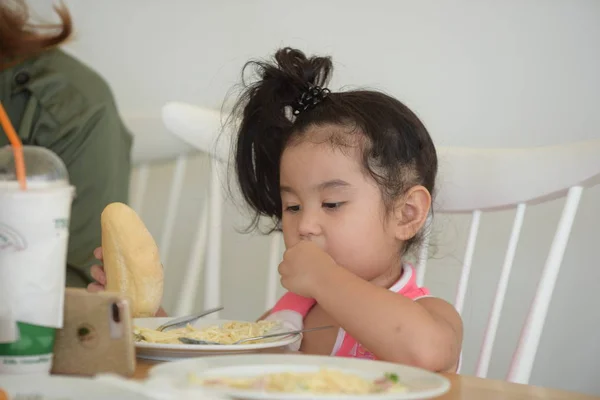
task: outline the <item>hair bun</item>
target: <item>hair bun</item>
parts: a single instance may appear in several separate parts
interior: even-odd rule
[[[302,51],[288,47],[277,51],[274,57],[279,71],[292,83],[300,89],[307,89],[313,86],[325,86],[330,78],[333,68],[332,62],[330,57],[321,57],[315,56],[308,59]],[[269,79],[265,75],[263,79]]]

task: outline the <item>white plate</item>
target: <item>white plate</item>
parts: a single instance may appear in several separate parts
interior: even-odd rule
[[[259,343],[232,345],[197,345],[175,344],[135,343],[137,357],[145,359],[149,359],[165,361],[171,361],[182,358],[197,357],[209,355],[235,354],[253,352],[260,350],[283,347],[301,339],[302,335],[295,335],[269,339],[271,340]],[[154,329],[172,318],[136,318],[133,326]],[[228,320],[206,319],[201,319],[192,324],[193,327],[200,328],[215,325],[219,325],[232,321]],[[286,328],[280,328],[269,333],[285,332]]]
[[[401,393],[384,393],[365,395],[324,395],[293,393],[267,393],[263,391],[251,390],[222,389],[199,387],[199,391],[229,396],[236,399],[296,400],[317,399],[370,400],[404,400],[427,399],[439,396],[447,392],[451,386],[449,380],[442,376],[417,368],[391,363],[352,358],[321,356],[272,354],[257,354],[253,355],[222,356],[185,360],[156,366],[149,371],[149,380],[158,379],[165,384],[189,390],[193,385],[188,383],[188,374],[193,373],[199,378],[219,376],[234,377],[251,377],[274,372],[288,372],[315,371],[323,367],[332,368],[355,374],[369,380],[379,378],[385,373],[396,373],[402,383],[408,387],[408,391]]]
[[[19,398],[46,400],[78,400],[82,399],[91,400],[119,399],[128,400],[149,400],[151,398],[134,391],[128,390],[124,388],[108,385],[102,382],[97,382],[91,378],[72,377],[41,374],[34,374],[10,375],[0,375],[0,388],[7,392],[10,399],[16,399],[18,395],[23,396]]]

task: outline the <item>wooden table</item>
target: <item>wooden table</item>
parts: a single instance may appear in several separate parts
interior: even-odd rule
[[[590,396],[576,393],[553,389],[542,388],[533,386],[516,384],[498,380],[482,379],[466,375],[446,374],[442,374],[451,381],[451,388],[449,392],[442,396],[436,399],[441,400],[525,400],[583,400],[600,399],[600,397]],[[138,359],[137,366],[133,379],[141,380],[147,378],[149,369],[159,363],[145,360]]]

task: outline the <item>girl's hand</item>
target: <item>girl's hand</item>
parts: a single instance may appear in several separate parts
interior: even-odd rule
[[[90,283],[86,289],[90,292],[100,292],[105,290],[106,281],[106,277],[103,266],[99,265],[93,265],[90,271],[92,276],[97,282]],[[103,261],[102,247],[99,247],[94,250],[94,255],[99,261]],[[168,316],[162,307],[159,308],[155,315],[157,317],[166,317]]]
[[[90,283],[86,289],[90,292],[97,292],[104,291],[106,282],[106,276],[104,272],[103,266],[99,265],[92,265],[90,272],[92,276],[97,282]],[[99,247],[94,250],[94,255],[99,261],[103,261],[102,249],[103,248]]]
[[[322,280],[326,272],[330,271],[338,266],[332,258],[316,244],[310,241],[303,241],[285,251],[283,260],[280,264],[278,270],[281,276],[281,284],[289,291],[305,297],[314,298],[314,292],[317,286],[323,283]]]

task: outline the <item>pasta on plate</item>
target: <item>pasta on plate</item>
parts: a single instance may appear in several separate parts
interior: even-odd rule
[[[136,342],[145,343],[168,344],[181,344],[179,337],[185,337],[200,340],[216,342],[224,345],[231,344],[239,340],[264,335],[281,326],[277,321],[242,322],[238,321],[233,321],[218,325],[214,325],[202,328],[198,328],[188,325],[184,328],[175,329],[164,332],[160,332],[154,329],[134,327],[134,335],[136,338]],[[243,344],[252,344],[260,341],[250,341]],[[144,340],[139,340],[141,336]]]
[[[216,388],[227,388],[243,390],[257,390],[269,392],[292,393],[337,394],[353,395],[398,392],[405,392],[409,389],[400,382],[396,374],[389,373],[375,380],[369,380],[354,374],[333,369],[322,368],[315,372],[280,372],[245,378],[218,377],[200,378],[193,374],[189,375],[188,380],[190,384]]]

